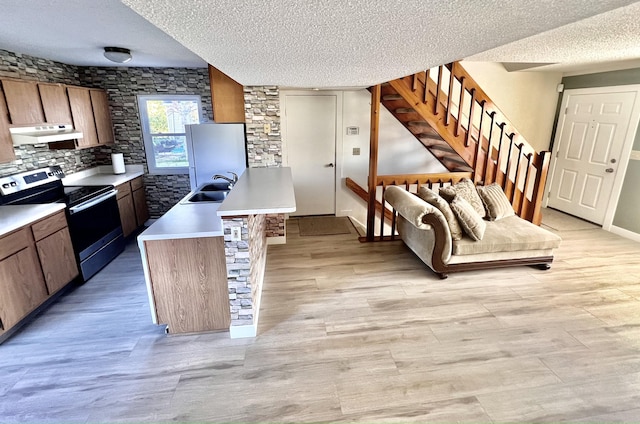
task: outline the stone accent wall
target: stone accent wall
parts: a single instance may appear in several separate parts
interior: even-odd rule
[[[260,287],[266,263],[266,247],[265,226],[266,220],[264,215],[252,215],[247,217],[224,218],[223,222],[228,284],[232,326],[240,326],[253,325],[258,312],[259,305]],[[231,230],[234,226],[241,228],[242,241],[231,241]]]
[[[80,77],[84,85],[105,89],[108,95],[116,141],[115,146],[96,149],[95,156],[98,164],[110,164],[110,156],[112,152],[123,153],[126,164],[145,164],[145,185],[150,214],[152,218],[158,218],[172,207],[190,191],[189,174],[157,175],[149,175],[148,171],[136,95],[175,94],[201,95],[203,114],[203,121],[212,119],[211,95],[207,68],[175,68],[85,67],[80,70]]]
[[[285,237],[285,214],[270,214],[266,216],[266,237]]]
[[[79,151],[71,150],[49,150],[47,144],[41,145],[31,145],[15,146],[16,160],[0,164],[0,176],[8,175],[58,164],[62,166],[64,173],[72,173],[95,166],[97,162],[94,157],[94,149],[88,149]],[[0,49],[0,77],[7,77],[76,85],[81,85],[79,68],[75,66]]]
[[[282,143],[280,121],[280,111],[279,88],[275,86],[245,86],[244,90],[248,159],[249,167],[277,167],[282,166]],[[268,215],[266,225],[266,231],[267,237],[274,237],[285,236],[285,218],[283,214],[277,215]],[[265,132],[265,124],[269,125],[271,131]]]
[[[245,86],[244,90],[248,159],[249,167],[269,167],[282,165],[282,142],[280,128],[280,113],[279,90],[277,86]],[[269,124],[270,132],[265,132],[265,124]]]

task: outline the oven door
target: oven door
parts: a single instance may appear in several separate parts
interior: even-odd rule
[[[116,189],[77,205],[72,206],[68,208],[69,221],[69,228],[73,244],[80,261],[84,260],[92,255],[117,237],[122,237],[122,230],[118,206],[116,198]]]

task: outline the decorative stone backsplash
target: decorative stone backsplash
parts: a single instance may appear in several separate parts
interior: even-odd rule
[[[245,86],[244,90],[248,159],[249,167],[273,167],[282,165],[282,142],[280,128],[280,112],[279,89],[275,86]],[[265,123],[270,127],[268,132],[265,131]]]
[[[157,175],[149,175],[148,171],[137,102],[137,95],[171,94],[200,95],[204,118],[210,121],[212,116],[211,95],[207,68],[175,68],[87,67],[80,70],[80,76],[85,85],[105,89],[108,95],[116,141],[115,146],[95,149],[96,163],[101,164],[110,164],[110,156],[112,152],[123,153],[126,164],[143,164],[145,168],[145,185],[150,214],[151,218],[158,218],[172,207],[190,191],[189,174]]]
[[[62,166],[64,173],[72,173],[95,166],[97,162],[94,157],[93,148],[80,151],[66,150],[49,150],[46,144],[41,145],[24,145],[15,147],[16,160],[8,163],[0,163],[0,176],[8,175],[58,164]],[[6,77],[76,85],[82,85],[80,80],[78,67],[31,56],[0,49],[0,77]]]
[[[259,306],[262,280],[266,263],[266,239],[265,232],[266,220],[265,215],[251,215],[245,217],[223,218],[223,222],[230,308],[231,312],[231,326],[244,326],[253,325]],[[241,241],[231,241],[231,230],[234,226],[241,228]]]

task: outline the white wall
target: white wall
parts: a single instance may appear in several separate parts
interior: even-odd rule
[[[530,71],[508,72],[500,63],[463,61],[461,64],[524,137],[537,151],[548,150],[550,143],[558,97],[557,86],[561,81],[562,72],[534,72]]]
[[[342,134],[343,146],[336,153],[342,155],[342,167],[338,171],[339,186],[336,193],[336,216],[350,216],[362,223],[366,223],[366,208],[364,202],[347,189],[344,182],[346,177],[350,177],[366,190],[368,178],[371,94],[367,90],[343,91],[343,123]],[[381,106],[380,121],[378,175],[446,172],[446,168],[385,108]],[[355,126],[359,127],[359,135],[346,135],[346,128]],[[353,156],[353,147],[360,148],[360,156]]]

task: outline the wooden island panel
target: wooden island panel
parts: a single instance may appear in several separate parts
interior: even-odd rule
[[[158,324],[168,324],[168,334],[222,330],[228,330],[230,323],[230,311],[223,237],[191,238],[144,241]]]

